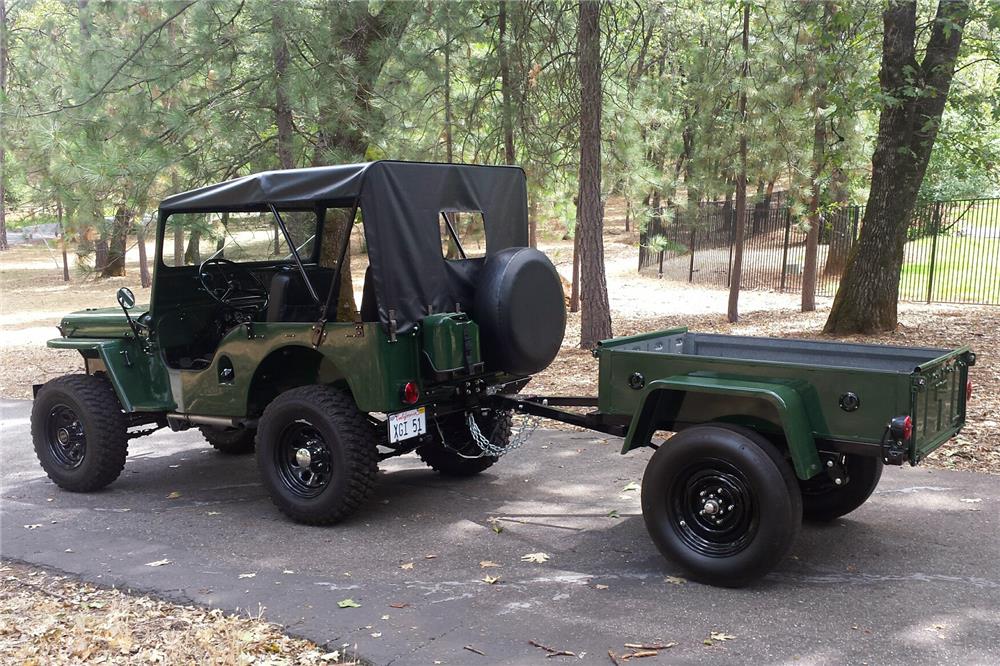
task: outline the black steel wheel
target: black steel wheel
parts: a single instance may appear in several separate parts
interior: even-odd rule
[[[644,474],[642,486],[642,510],[647,529],[660,552],[669,559],[678,563],[694,578],[710,584],[734,587],[745,585],[768,572],[784,557],[797,535],[801,524],[802,506],[798,485],[790,464],[772,444],[725,427],[697,426],[678,433],[664,443],[651,458]]]
[[[316,525],[329,525],[340,521],[359,508],[369,495],[375,483],[378,456],[376,435],[364,413],[358,410],[350,394],[329,386],[311,385],[288,390],[277,397],[265,410],[258,424],[257,439],[257,462],[264,484],[276,506],[294,521]]]
[[[846,473],[846,483],[838,485],[824,472],[809,480],[799,482],[803,501],[803,515],[805,519],[820,522],[827,522],[850,513],[861,506],[868,500],[880,481],[884,465],[880,458],[864,456],[844,456],[842,465]]]
[[[41,465],[50,479],[62,488],[76,492],[88,492],[102,488],[115,480],[123,469],[127,453],[127,422],[119,401],[109,381],[102,376],[84,375],[69,375],[49,381],[40,389],[32,407],[31,428],[34,449]]]
[[[481,450],[474,441],[467,425],[465,412],[461,412],[437,418],[435,423],[429,423],[428,428],[431,440],[417,448],[417,454],[424,463],[444,476],[463,477],[474,476],[491,467],[498,459],[493,456],[481,456]],[[474,416],[481,433],[495,446],[505,448],[509,443],[512,427],[512,416],[510,410],[486,410],[476,412]]]
[[[200,426],[199,430],[212,447],[221,453],[229,455],[242,455],[254,452],[256,430],[248,428],[224,428],[209,426]]]

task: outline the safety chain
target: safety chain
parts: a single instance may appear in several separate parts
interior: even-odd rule
[[[473,440],[481,451],[480,455],[472,457],[483,457],[487,456],[498,458],[520,447],[528,440],[540,423],[541,418],[529,415],[522,415],[522,424],[512,436],[507,446],[495,446],[491,440],[483,435],[476,421],[472,412],[466,412],[466,422]]]

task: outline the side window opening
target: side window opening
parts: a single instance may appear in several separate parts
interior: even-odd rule
[[[445,259],[454,260],[480,258],[486,256],[486,238],[483,213],[479,211],[442,211],[440,215],[440,231],[442,247],[442,253]]]

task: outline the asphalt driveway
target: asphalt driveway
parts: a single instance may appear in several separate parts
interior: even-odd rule
[[[678,643],[641,663],[1000,663],[1000,477],[923,469],[888,469],[874,498],[855,513],[828,526],[806,526],[789,559],[756,586],[741,590],[718,589],[690,582],[654,549],[641,522],[638,492],[624,488],[640,480],[648,452],[618,456],[620,440],[587,433],[538,430],[529,443],[475,480],[442,479],[411,457],[386,461],[372,502],[353,519],[333,528],[309,528],[287,522],[272,506],[258,480],[252,457],[226,457],[211,451],[197,432],[165,433],[134,441],[124,475],[104,492],[88,495],[65,493],[48,481],[34,459],[28,432],[29,402],[0,400],[0,556],[60,569],[95,583],[144,591],[175,601],[193,602],[228,610],[265,608],[265,617],[332,649],[348,644],[376,664],[610,663],[606,651],[623,652],[623,643]],[[531,641],[579,655],[549,659]],[[547,553],[548,562],[522,562],[528,553]],[[713,631],[734,637],[704,644]],[[340,609],[337,603],[349,598],[361,607]]]

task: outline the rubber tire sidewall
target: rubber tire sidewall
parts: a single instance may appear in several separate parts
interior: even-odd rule
[[[693,578],[712,585],[738,587],[748,584],[774,568],[787,553],[797,536],[801,525],[801,503],[798,484],[790,466],[768,441],[756,442],[743,434],[723,427],[697,426],[678,433],[661,445],[651,458],[644,473],[642,485],[642,512],[647,529],[656,546],[665,557],[679,564]],[[712,557],[692,551],[676,532],[668,505],[671,491],[679,476],[689,465],[705,459],[720,459],[742,471],[758,506],[759,525],[752,541],[740,552],[728,557]]]
[[[256,444],[258,468],[263,482],[276,506],[285,514],[297,522],[315,525],[328,525],[341,521],[356,510],[368,498],[377,472],[377,445],[369,425],[348,394],[323,386],[305,386],[283,392],[268,406],[258,424]],[[275,452],[285,428],[300,419],[306,420],[321,433],[330,453],[332,472],[331,481],[318,496],[309,498],[298,496],[286,487],[277,468]]]
[[[842,487],[832,486],[827,493],[817,494],[802,492],[804,519],[815,522],[828,522],[848,514],[862,506],[870,497],[880,481],[884,466],[882,459],[866,456],[847,456],[846,470],[850,481]]]
[[[199,430],[210,445],[220,453],[228,455],[242,455],[252,453],[255,447],[255,430],[248,428],[218,428],[211,426],[200,426]]]
[[[31,416],[31,431],[35,453],[48,477],[61,488],[71,492],[91,492],[101,489],[116,480],[124,466],[127,455],[127,423],[119,401],[110,382],[102,377],[81,374],[62,376],[43,385],[33,402]],[[67,469],[54,460],[46,439],[47,420],[52,408],[59,404],[64,404],[73,410],[82,423],[86,440],[86,452],[80,465],[72,469]]]
[[[498,458],[490,456],[475,458],[463,458],[450,449],[445,447],[440,440],[436,427],[432,424],[431,429],[432,441],[417,448],[417,454],[424,463],[444,476],[457,477],[471,477],[483,472],[497,462]],[[496,431],[491,440],[492,445],[506,447],[510,442],[512,424],[512,413],[506,410],[492,410],[485,418],[477,416],[477,422],[484,434]],[[465,422],[465,413],[460,413],[442,417],[440,426],[448,442],[453,446],[458,438],[463,448],[476,449]],[[498,428],[494,428],[499,419],[505,420]]]

